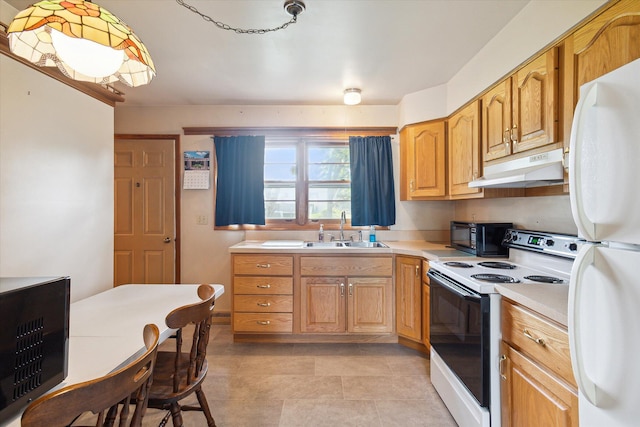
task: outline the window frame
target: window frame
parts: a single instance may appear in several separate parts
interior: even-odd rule
[[[350,136],[385,136],[397,134],[397,127],[357,127],[345,128],[323,127],[194,127],[184,127],[183,131],[186,136],[194,135],[219,136],[265,135],[267,145],[269,145],[269,137],[287,139],[292,141],[297,140],[296,144],[302,143],[304,150],[296,150],[298,166],[302,165],[296,172],[296,219],[267,219],[265,225],[249,225],[213,226],[217,230],[316,230],[321,222],[327,230],[338,229],[340,219],[308,220],[308,194],[307,153],[306,146],[331,144],[344,145]],[[214,159],[214,194],[213,201],[215,205],[215,189],[217,166]],[[349,220],[344,229],[351,229]],[[272,144],[279,144],[277,140]]]

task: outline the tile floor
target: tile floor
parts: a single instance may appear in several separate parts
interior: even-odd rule
[[[431,384],[429,378],[429,359],[417,351],[395,344],[273,344],[233,343],[230,325],[214,325],[208,352],[209,372],[203,387],[218,427],[236,427],[361,426],[366,427],[457,426]],[[204,416],[198,412],[184,413],[185,427],[206,426]],[[156,410],[147,410],[143,426],[156,426],[164,414]]]

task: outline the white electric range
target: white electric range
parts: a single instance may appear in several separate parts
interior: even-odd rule
[[[500,427],[499,349],[501,336],[500,329],[500,296],[495,289],[495,284],[518,283],[534,286],[541,283],[568,286],[572,264],[582,242],[575,236],[526,230],[508,229],[505,234],[503,245],[509,247],[509,257],[504,259],[491,258],[445,259],[430,262],[430,311],[431,381],[459,425],[464,426]]]

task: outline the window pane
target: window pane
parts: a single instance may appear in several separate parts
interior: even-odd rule
[[[311,220],[321,219],[340,219],[342,211],[346,211],[347,218],[351,218],[350,207],[350,201],[341,201],[337,202],[329,201],[309,201],[309,211],[308,215]]]
[[[350,168],[349,164],[309,164],[308,175],[308,179],[311,181],[350,181]]]
[[[265,201],[265,219],[295,219],[295,202],[275,201]]]
[[[265,163],[296,163],[296,146],[265,146]]]
[[[284,200],[295,201],[295,187],[291,187],[273,186],[271,184],[265,183],[264,196],[265,194],[265,200],[268,201]]]
[[[350,201],[351,195],[349,186],[328,186],[314,185],[309,187],[309,200],[312,201],[324,200],[343,201]]]
[[[296,181],[296,164],[265,164],[264,169],[264,173],[265,181]]]
[[[346,145],[344,146],[313,146],[308,149],[308,163],[349,163],[349,149]]]

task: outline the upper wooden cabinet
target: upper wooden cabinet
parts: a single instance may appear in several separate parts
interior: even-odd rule
[[[577,30],[565,40],[565,58],[566,70],[564,83],[565,89],[565,145],[568,148],[571,123],[574,109],[578,99],[580,86],[640,57],[640,2],[636,0],[621,0],[595,17],[585,25]]]
[[[446,144],[445,121],[440,120],[406,126],[400,133],[401,180],[400,200],[420,200],[438,198],[443,199],[446,195]]]
[[[557,142],[558,106],[558,49],[552,48],[529,63],[487,92],[482,98],[482,134],[483,156],[485,162]]]
[[[481,176],[480,121],[480,105],[479,100],[475,100],[449,118],[448,129],[448,143],[449,147],[448,164],[449,192],[452,199],[475,197],[482,197],[483,193],[482,189],[468,187],[468,183]]]

